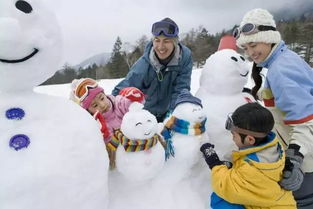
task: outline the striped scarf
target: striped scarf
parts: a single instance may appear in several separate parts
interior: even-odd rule
[[[141,151],[148,150],[157,144],[158,140],[160,140],[160,136],[157,134],[148,139],[144,139],[140,140],[141,139],[133,140],[129,139],[124,135],[120,129],[116,129],[118,130],[115,130],[111,140],[107,145],[111,150],[116,151],[116,150],[120,143],[124,148],[126,152],[136,152]]]
[[[165,155],[166,160],[171,156],[169,155],[175,156],[175,153],[174,148],[172,143],[172,139],[171,139],[174,132],[180,133],[186,135],[190,135],[194,136],[199,135],[205,132],[205,129],[206,117],[202,122],[198,123],[194,123],[192,127],[190,123],[190,122],[180,119],[176,118],[175,116],[171,116],[171,117],[167,122],[164,127],[161,133],[166,142]]]

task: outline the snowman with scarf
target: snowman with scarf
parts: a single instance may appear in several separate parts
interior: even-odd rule
[[[109,149],[116,151],[115,157],[116,155],[115,163],[117,171],[123,175],[128,181],[138,181],[140,182],[149,180],[155,177],[163,167],[164,163],[164,149],[161,143],[161,137],[158,133],[158,125],[156,117],[142,107],[144,107],[141,103],[135,102],[129,106],[129,111],[124,116],[121,124],[121,128],[115,131],[111,141],[108,145]]]
[[[58,25],[55,17],[41,1],[31,0],[0,0],[0,98],[0,169],[1,173],[0,184],[0,209],[41,209],[45,208],[54,209],[64,208],[69,209],[106,209],[108,204],[108,187],[107,183],[108,167],[108,158],[98,125],[91,116],[71,101],[62,98],[34,93],[33,88],[42,83],[57,71],[60,58],[62,42]],[[78,127],[74,129],[70,127]]]
[[[194,96],[185,88],[178,96],[172,115],[164,121],[164,127],[161,134],[166,142],[166,164],[163,173],[175,173],[173,181],[177,182],[189,175],[191,169],[199,160],[201,155],[199,149],[203,140],[208,140],[205,131],[206,116],[202,108],[202,104],[200,99]]]
[[[154,179],[158,176],[164,165],[164,149],[161,143],[161,137],[158,133],[158,124],[155,116],[143,108],[144,107],[141,103],[135,102],[130,105],[129,110],[122,119],[121,128],[115,131],[111,141],[108,145],[109,150],[115,151],[115,165],[116,169],[111,170],[109,183],[110,197],[110,209],[119,209],[124,208],[127,202],[127,208],[153,208],[155,199],[157,195],[157,187],[153,186]]]
[[[207,132],[211,143],[215,145],[216,150],[220,157],[225,160],[230,160],[230,156],[225,153],[231,153],[231,150],[236,149],[234,143],[228,139],[232,138],[231,133],[225,129],[225,122],[228,114],[238,107],[247,102],[243,96],[242,91],[247,81],[247,78],[252,65],[241,55],[236,52],[237,46],[234,38],[230,35],[227,35],[221,38],[218,51],[216,52],[207,59],[202,71],[200,78],[200,85],[198,90],[195,95],[201,99],[205,113],[210,123],[206,123]]]

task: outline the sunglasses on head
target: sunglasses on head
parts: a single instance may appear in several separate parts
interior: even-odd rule
[[[162,21],[158,22],[157,22],[152,25],[152,33],[154,36],[158,36],[162,34],[167,37],[175,37],[177,36],[179,31],[178,27],[174,24],[168,22]]]
[[[235,126],[232,118],[232,113],[229,113],[227,116],[227,117],[225,125],[226,130],[232,131],[236,132],[240,134],[248,135],[259,138],[262,138],[268,135],[265,133],[252,131]]]
[[[96,88],[98,85],[94,80],[90,79],[86,79],[84,80],[80,83],[78,85],[76,88],[75,92],[75,96],[79,101],[83,101],[88,95],[89,89]]]
[[[237,39],[239,38],[241,33],[243,33],[245,35],[249,35],[254,34],[261,31],[270,31],[268,30],[276,31],[276,28],[272,26],[262,25],[256,25],[251,23],[247,23],[241,27],[236,27],[233,31],[233,36],[236,40]]]

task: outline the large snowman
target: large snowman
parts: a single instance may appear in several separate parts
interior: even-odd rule
[[[0,107],[0,205],[0,209],[58,209],[62,208],[71,209],[106,209],[108,202],[107,180],[108,166],[108,158],[99,128],[97,124],[88,113],[69,100],[61,98],[38,94],[33,92],[33,88],[43,82],[57,71],[60,58],[61,46],[60,32],[54,15],[39,1],[31,0],[0,0],[0,7]]]
[[[242,94],[242,91],[247,81],[247,79],[251,66],[248,61],[246,61],[244,57],[235,51],[236,47],[234,38],[231,36],[226,36],[221,39],[219,50],[213,54],[206,60],[206,64],[204,65],[200,79],[200,86],[196,94],[202,101],[203,107],[208,119],[207,128],[207,132],[211,143],[215,144],[216,151],[218,152],[219,156],[223,158],[223,155],[228,161],[230,156],[224,155],[235,148],[232,138],[231,133],[225,129],[225,122],[228,114],[235,110],[239,106],[246,102]]]

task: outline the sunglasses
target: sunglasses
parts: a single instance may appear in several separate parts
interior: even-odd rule
[[[261,31],[270,31],[268,30],[276,31],[276,28],[272,26],[262,25],[256,25],[251,23],[247,23],[241,27],[236,27],[233,31],[233,36],[236,40],[237,39],[239,38],[241,33],[243,33],[245,35],[249,35],[254,34]]]
[[[236,132],[240,134],[248,135],[259,138],[263,138],[268,135],[266,133],[251,131],[246,129],[240,128],[234,125],[232,117],[232,113],[229,113],[227,116],[227,117],[225,125],[226,130],[232,131]]]
[[[157,22],[152,25],[152,33],[154,36],[158,36],[162,34],[162,33],[167,37],[175,37],[177,36],[179,31],[178,27],[174,24],[168,22],[162,21],[158,22]]]
[[[88,95],[89,89],[95,88],[99,85],[94,81],[95,80],[89,79],[88,78],[84,80],[80,83],[78,85],[76,88],[75,92],[75,96],[79,101],[83,101]]]

